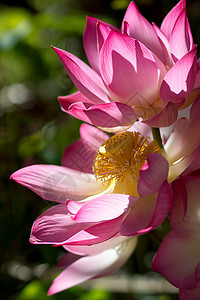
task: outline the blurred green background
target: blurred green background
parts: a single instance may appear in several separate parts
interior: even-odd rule
[[[0,161],[1,165],[0,170],[0,218],[1,222],[0,231],[1,242],[0,249],[0,299],[21,300],[59,299],[102,300],[128,299],[143,300],[169,300],[178,299],[177,293],[171,294],[161,292],[157,294],[152,291],[142,293],[121,291],[115,292],[91,286],[78,286],[50,297],[45,296],[56,273],[55,267],[59,258],[65,253],[61,248],[55,248],[47,245],[39,246],[29,244],[29,235],[32,224],[36,217],[49,205],[30,191],[9,180],[11,173],[24,166],[37,163],[60,164],[62,155],[65,148],[79,137],[79,127],[81,122],[67,115],[60,110],[57,100],[57,95],[66,95],[75,91],[74,87],[57,56],[51,48],[51,45],[62,48],[76,55],[86,61],[82,43],[82,37],[86,22],[86,15],[90,15],[120,27],[123,16],[129,2],[125,0],[56,0],[36,0],[12,1],[0,1]],[[157,244],[153,233],[146,236],[141,237],[136,252],[118,276],[128,276],[134,280],[135,274],[158,278],[151,271],[151,259],[157,248]],[[153,21],[158,25],[169,10],[175,5],[176,1],[141,0],[136,2],[140,10],[149,21]],[[200,16],[200,1],[188,1],[188,14],[195,42],[199,44],[200,34],[199,20]]]

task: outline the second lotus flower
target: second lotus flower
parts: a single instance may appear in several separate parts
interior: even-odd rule
[[[159,29],[155,24],[151,25],[139,12],[134,2],[131,2],[127,10],[122,23],[121,31],[111,25],[94,18],[88,17],[83,39],[85,51],[92,68],[73,55],[63,50],[53,47],[59,56],[66,70],[79,91],[69,96],[59,97],[61,108],[66,112],[84,121],[110,132],[118,132],[130,127],[140,116],[146,124],[155,127],[169,126],[176,120],[178,110],[194,101],[200,93],[200,77],[199,62],[196,57],[197,46],[194,44],[186,12],[186,0],[181,0],[168,14]]]

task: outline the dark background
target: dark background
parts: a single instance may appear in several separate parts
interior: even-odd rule
[[[51,45],[62,48],[76,55],[86,61],[82,43],[82,38],[86,21],[86,15],[90,15],[120,27],[122,19],[129,2],[125,0],[102,1],[98,0],[56,0],[4,1],[0,2],[0,165],[0,218],[1,222],[0,231],[0,299],[18,300],[63,299],[73,299],[90,300],[130,299],[147,300],[167,300],[178,299],[178,295],[156,294],[111,293],[98,289],[87,289],[83,287],[76,287],[51,297],[45,296],[55,274],[55,265],[64,252],[61,248],[55,248],[47,245],[39,246],[29,244],[29,235],[32,224],[35,219],[49,204],[30,191],[9,180],[9,176],[18,169],[24,166],[37,163],[60,164],[62,155],[65,148],[79,137],[79,127],[81,122],[67,115],[60,110],[57,100],[57,95],[66,95],[75,91],[74,87],[57,56],[51,48]],[[140,238],[136,252],[126,265],[122,272],[129,275],[134,274],[144,275],[151,274],[151,257],[158,247],[154,234],[150,234]],[[150,22],[154,22],[159,25],[166,14],[176,3],[176,1],[141,0],[136,2],[141,12]],[[199,20],[200,16],[200,1],[188,1],[188,15],[194,38],[195,43],[199,44],[200,34]]]

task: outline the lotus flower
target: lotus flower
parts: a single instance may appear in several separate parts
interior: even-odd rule
[[[46,210],[33,224],[30,241],[35,244],[48,244],[61,245],[74,254],[85,255],[91,255],[78,259],[72,255],[67,261],[72,264],[54,282],[50,293],[54,293],[93,277],[109,274],[114,270],[118,269],[134,250],[136,243],[134,236],[140,235],[152,230],[161,224],[167,215],[171,206],[172,195],[170,186],[167,181],[173,181],[180,175],[187,175],[200,167],[198,163],[200,134],[199,128],[200,122],[198,112],[200,108],[200,96],[193,104],[190,110],[190,119],[181,118],[177,121],[162,150],[158,146],[152,139],[149,126],[138,122],[128,131],[114,135],[110,138],[100,130],[84,123],[80,128],[81,139],[74,143],[66,149],[62,162],[63,166],[43,165],[35,165],[23,168],[14,173],[11,178],[21,184],[28,187],[45,199],[60,203]],[[102,267],[98,264],[93,268],[86,268],[84,274],[82,268],[90,262],[98,261],[99,257],[107,256],[111,258]],[[70,281],[65,279],[74,274]],[[125,250],[120,253],[117,248]],[[186,134],[188,138],[186,143],[185,139]]]
[[[186,5],[185,0],[181,0],[169,13],[165,18],[160,28],[155,25],[151,25],[139,12],[134,2],[131,2],[125,14],[122,24],[121,31],[111,25],[94,18],[88,17],[83,39],[86,54],[92,68],[73,55],[63,50],[53,47],[63,64],[70,77],[79,91],[71,95],[58,97],[62,110],[86,122],[111,132],[118,132],[129,128],[137,119],[142,118],[144,122],[150,126],[157,127],[170,126],[177,118],[177,113],[179,109],[187,106],[195,100],[200,92],[200,60],[197,64],[196,54],[197,48],[194,44],[186,12]]]
[[[199,282],[200,278],[200,273],[199,269],[200,265],[200,192],[200,172],[198,171],[188,176],[183,176],[175,182],[173,188],[174,192],[173,203],[170,219],[172,230],[166,237],[159,248],[153,262],[153,269],[157,271],[167,278],[167,280],[180,289],[180,300],[199,300],[200,288]]]

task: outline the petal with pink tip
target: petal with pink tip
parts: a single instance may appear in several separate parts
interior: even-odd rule
[[[122,31],[124,30],[124,26],[125,22],[128,23],[130,30],[130,36],[144,44],[149,50],[150,50],[162,61],[164,60],[162,48],[156,33],[153,27],[140,13],[135,3],[132,1],[129,5],[129,6],[125,14],[122,25]]]
[[[41,215],[37,218],[32,227],[30,239],[30,242],[34,244],[59,244],[63,242],[73,235],[85,228],[87,224],[79,224],[73,221],[70,216],[66,207],[66,205],[62,204],[58,204],[48,209]]]
[[[47,200],[59,202],[61,203],[66,201],[67,199],[82,200],[82,199],[103,191],[106,188],[97,183],[94,175],[89,174],[80,172],[74,170],[59,166],[51,165],[33,165],[21,169],[17,171],[11,175],[11,179],[17,182],[22,185],[27,187],[43,198]]]
[[[108,30],[111,29],[117,30],[117,28],[107,23],[101,21],[95,18],[88,16],[87,17],[87,22],[83,37],[83,42],[85,51],[89,62],[93,69],[99,72],[99,45],[98,47],[99,42],[97,38],[97,28],[99,23],[103,24]],[[104,40],[106,37],[107,36],[104,36]]]
[[[100,103],[109,102],[109,97],[107,96],[107,92],[105,87],[99,75],[86,64],[75,56],[61,49],[60,49],[53,47],[53,48],[60,58],[65,68],[71,79],[77,88],[84,96],[90,99],[96,103]]]
[[[145,105],[153,103],[157,99],[158,93],[158,83],[159,77],[157,65],[153,56],[149,50],[141,43],[126,35],[113,31],[111,31],[102,48],[99,59],[100,59],[100,69],[102,77],[109,89],[113,93],[117,95],[118,99],[131,106],[138,106],[137,97],[138,93],[143,100]]]
[[[58,99],[60,103],[61,105],[62,103],[61,109],[63,105],[63,111],[67,110],[68,107],[72,104],[78,102],[89,103],[94,104],[94,102],[90,99],[86,97],[78,91],[79,92],[76,92],[70,95],[64,96],[59,96]]]
[[[92,105],[88,103],[82,103],[78,102],[71,105],[66,104],[66,102],[63,103],[61,98],[60,103],[63,110],[71,115],[88,123],[101,128],[106,131],[111,132],[116,132],[123,131],[125,126],[126,130],[137,120],[138,116],[132,107],[128,105],[118,102],[107,103],[96,105]]]
[[[81,223],[96,222],[104,222],[118,217],[125,213],[137,200],[137,197],[133,197],[128,195],[116,194],[107,194],[109,195],[105,195],[92,199],[84,204],[79,210],[75,216],[74,219],[75,221]]]
[[[141,197],[145,197],[155,193],[158,192],[159,189],[164,180],[166,180],[168,176],[169,166],[169,165],[165,157],[160,154],[156,153],[153,153],[148,155],[147,160],[147,164],[148,166],[146,170],[141,169],[137,188],[138,192]]]
[[[49,290],[48,295],[51,295],[73,286],[81,283],[92,278],[104,276],[116,272],[127,260],[130,256],[134,250],[136,246],[136,239],[132,239],[122,244],[117,245],[115,248],[108,249],[98,254],[93,256],[83,257],[74,262],[72,259],[72,264],[57,277],[54,281]]]
[[[191,50],[192,50],[193,46],[193,39],[188,19],[186,13],[186,9],[183,9],[178,18],[177,19],[171,34],[170,41],[170,47],[172,55],[173,58],[175,62],[180,59]]]
[[[179,232],[171,231],[166,237],[160,246],[158,251],[154,259],[153,264],[153,270],[157,271],[167,278],[168,281],[177,287],[183,289],[192,289],[196,287],[195,269],[198,264],[200,260],[200,240],[198,236],[191,233],[187,231],[183,232]],[[182,251],[177,251],[179,249]]]
[[[162,100],[164,103],[173,102],[178,102],[184,100],[190,93],[191,92],[195,82],[196,78],[196,66],[197,68],[196,59],[196,52],[197,48],[195,46],[195,48],[182,57],[168,72],[165,77],[161,86],[160,92],[160,96]]]
[[[178,109],[183,105],[184,101],[183,101],[176,103],[168,102],[167,104],[161,112],[157,114],[153,117],[151,119],[145,120],[142,122],[152,127],[165,127],[169,126],[175,122],[178,116]]]
[[[161,30],[165,35],[168,39],[170,39],[171,33],[176,21],[178,17],[182,11],[186,6],[186,0],[180,0],[177,5],[174,7],[172,9],[167,15],[163,21],[161,25]]]
[[[171,189],[166,179],[162,184],[159,190],[158,194],[151,195],[144,198],[140,198],[133,206],[130,212],[120,227],[119,231],[121,235],[129,236],[134,235],[140,235],[150,231],[162,224],[168,213],[170,209],[172,200],[172,194]]]

